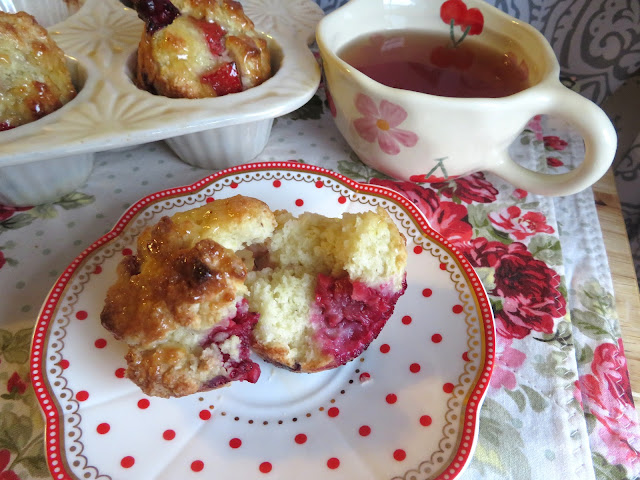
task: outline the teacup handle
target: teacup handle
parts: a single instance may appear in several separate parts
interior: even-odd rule
[[[607,115],[594,103],[577,93],[559,84],[546,91],[548,102],[536,105],[537,111],[533,114],[547,114],[564,119],[579,131],[585,143],[585,157],[582,163],[571,172],[560,174],[550,174],[532,171],[523,167],[512,160],[507,152],[501,153],[502,159],[492,171],[514,185],[535,194],[554,196],[571,195],[589,187],[604,175],[613,161],[617,145],[617,138],[615,130]]]

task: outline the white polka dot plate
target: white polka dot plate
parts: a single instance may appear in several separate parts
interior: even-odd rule
[[[453,479],[465,469],[475,447],[480,408],[491,374],[494,355],[494,323],[488,299],[478,277],[465,258],[429,226],[413,204],[395,192],[375,185],[362,185],[318,167],[288,162],[252,164],[228,169],[189,186],[166,190],[146,197],[130,207],[110,233],[99,239],[70,264],[51,290],[41,310],[35,330],[31,355],[32,381],[46,420],[46,456],[54,479],[195,479],[199,478],[278,479],[324,479]],[[170,214],[238,194],[258,197],[274,209],[285,208],[296,214],[311,211],[331,216],[385,207],[406,238],[409,255],[406,290],[381,334],[359,358],[339,368],[316,374],[292,373],[261,362],[262,375],[256,384],[236,383],[221,389],[178,399],[149,398],[123,376],[125,347],[102,328],[99,318],[107,288],[114,281],[117,262],[135,247],[135,238],[143,228]]]

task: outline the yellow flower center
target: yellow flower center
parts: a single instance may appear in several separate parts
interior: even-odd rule
[[[390,129],[389,123],[386,120],[382,119],[378,119],[376,122],[376,126],[381,130],[386,131]]]

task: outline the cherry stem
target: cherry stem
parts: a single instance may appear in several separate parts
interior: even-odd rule
[[[453,48],[456,48],[465,38],[468,34],[470,30],[471,26],[467,26],[463,33],[461,37],[456,41],[454,33],[454,27],[455,23],[454,19],[450,19],[450,37]]]

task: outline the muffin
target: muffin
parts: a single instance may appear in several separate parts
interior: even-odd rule
[[[49,36],[46,30],[38,24],[34,17],[24,12],[13,13],[0,12],[0,131],[10,129],[36,120],[60,108],[76,96],[76,91],[72,83],[63,52]]]
[[[194,98],[215,97],[238,92],[257,86],[269,78],[271,74],[270,54],[266,40],[255,31],[253,22],[246,16],[240,3],[233,0],[138,0],[133,3],[139,15],[146,23],[138,49],[136,81],[139,87],[160,95],[175,98]]]
[[[118,266],[116,283],[109,288],[101,315],[102,325],[118,339],[128,343],[126,375],[148,395],[164,397],[178,397],[217,388],[230,382],[243,380],[255,383],[260,375],[260,367],[250,359],[249,341],[250,333],[257,320],[257,315],[248,311],[246,279],[252,256],[247,247],[267,240],[276,225],[274,215],[262,201],[237,195],[231,199],[218,200],[195,209],[163,218],[155,225],[142,232],[138,238],[136,254],[125,257]]]
[[[256,262],[257,269],[249,273],[246,282],[249,289],[249,310],[259,314],[259,319],[252,332],[251,343],[253,350],[267,361],[294,371],[313,372],[332,368],[345,364],[361,354],[378,335],[393,312],[396,302],[406,289],[406,268],[407,256],[404,238],[386,212],[379,207],[378,210],[355,214],[346,213],[340,218],[328,218],[314,213],[305,213],[296,218],[286,211],[275,212],[278,223],[276,230],[263,249],[264,253]]]

